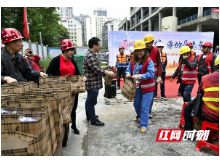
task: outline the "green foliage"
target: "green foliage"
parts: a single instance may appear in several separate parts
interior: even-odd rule
[[[50,63],[53,58],[49,57],[48,57],[46,58],[45,59],[45,71],[44,71],[45,73]],[[43,60],[42,59],[38,62],[41,64],[39,65],[43,67]]]
[[[39,31],[40,32],[41,32],[42,37],[42,41],[44,45],[48,45],[50,47],[58,47],[62,39],[69,39],[69,34],[67,28],[57,22],[61,20],[59,16],[56,12],[56,7],[27,7],[27,17],[29,25],[29,33],[30,39],[32,42],[36,42],[40,43]],[[1,7],[1,28],[13,28],[17,29],[23,36],[23,19],[24,7]]]
[[[107,63],[104,63],[100,62],[101,66],[107,66]]]

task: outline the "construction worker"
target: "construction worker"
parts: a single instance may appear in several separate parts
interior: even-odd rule
[[[161,55],[162,65],[163,70],[162,75],[162,81],[164,81],[160,84],[161,94],[161,100],[167,100],[166,96],[165,95],[165,80],[166,72],[167,60],[167,56],[165,52],[163,52],[163,50],[164,46],[162,42],[158,42],[156,45],[159,50]],[[157,82],[156,82],[154,95],[157,96]]]
[[[190,51],[191,56],[196,57],[196,53],[192,50],[193,48],[193,43],[189,41],[189,42],[186,43],[186,46],[190,46],[188,47],[191,49],[191,53]],[[180,93],[180,85],[179,87],[177,96],[178,96],[182,95]],[[181,57],[181,56],[180,54],[179,63],[182,58]]]
[[[202,99],[203,101],[201,109],[201,114],[202,112],[201,118],[207,121],[214,123],[219,123],[219,55],[215,60],[215,66],[216,66],[218,70],[210,74],[208,74],[202,77],[202,79],[201,83],[199,87],[199,92],[203,92],[203,97]],[[190,114],[191,114],[193,107],[190,107],[194,100],[193,100],[185,106],[184,119],[185,117],[185,124],[184,129],[187,130],[193,130],[192,126],[193,124],[193,119]]]
[[[153,35],[149,34],[144,37],[144,41],[146,45],[146,48],[154,64],[155,74],[154,78],[156,83],[157,80],[158,83],[162,83],[162,77],[161,79],[162,73],[162,66],[160,53],[157,47],[153,47],[154,39]],[[152,118],[153,117],[151,113],[152,109],[153,101],[154,100],[153,98],[151,102],[149,118]],[[156,98],[158,97],[154,96],[155,99],[158,99]]]
[[[1,35],[2,43],[6,45],[5,46],[1,51],[1,83],[7,82],[8,83],[13,83],[19,81],[33,81],[37,82],[40,76],[46,79],[47,75],[47,74],[33,70],[30,69],[28,64],[25,58],[19,53],[22,49],[23,47],[22,38],[23,38],[20,33],[16,29],[12,28],[6,28],[1,31]]]
[[[27,48],[24,53],[24,56],[28,63],[31,70],[41,71],[40,64],[39,62],[41,58],[39,55],[35,54],[34,53],[33,49],[29,48]]]
[[[146,46],[143,40],[139,40],[134,43],[135,54],[134,55],[134,59],[130,62],[128,67],[126,71],[126,77],[128,78],[132,77],[132,78],[136,83],[136,94],[134,102],[134,106],[136,111],[136,117],[133,121],[138,121],[140,120],[141,127],[141,131],[142,133],[146,132],[148,125],[149,114],[150,104],[148,101],[150,101],[153,99],[154,89],[155,91],[154,70],[154,66],[153,62],[149,56],[149,52],[145,50]]]
[[[196,81],[197,73],[197,68],[192,68],[192,64],[190,64],[194,61],[195,57],[191,56],[190,53],[191,50],[190,49],[188,46],[182,46],[180,49],[180,55],[182,55],[182,59],[180,60],[179,65],[173,75],[171,79],[170,78],[170,82],[172,82],[174,78],[178,75],[179,75],[177,82],[178,83],[180,83],[180,92],[183,98],[184,103],[185,102],[187,102],[191,101],[191,93],[194,85]]]
[[[124,47],[119,47],[119,52],[121,53],[116,56],[116,60],[117,76],[117,89],[120,89],[120,80],[122,74],[123,78],[125,78],[125,71],[127,67],[128,63],[128,57],[125,53],[124,55]]]
[[[189,41],[190,42],[187,42],[186,46],[190,46],[189,47],[191,50],[191,54],[190,52],[191,56],[192,56],[196,57],[196,53],[192,50],[193,48],[193,43]]]
[[[129,63],[133,58],[134,52],[134,47],[133,46],[129,48],[130,54],[128,55],[128,59]]]
[[[217,70],[217,66],[216,68],[215,63],[216,56],[215,54],[211,52],[212,47],[213,49],[213,44],[211,42],[207,41],[202,45],[201,45],[203,54],[200,54],[197,59],[198,69],[198,79],[199,85],[200,85],[202,77],[207,74],[212,73]]]

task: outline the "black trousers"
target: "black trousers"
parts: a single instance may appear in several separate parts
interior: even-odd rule
[[[199,87],[202,79],[202,78],[203,77],[198,77],[198,81]]]
[[[117,86],[120,87],[120,82],[121,74],[125,80],[125,69],[117,69]]]
[[[74,105],[72,110],[71,117],[72,123],[72,127],[76,128],[76,111],[78,103],[78,94],[76,94],[75,97]]]
[[[191,117],[191,114],[193,107],[194,100],[193,100],[188,103],[186,105],[184,109],[184,113],[185,123],[184,130],[193,130],[193,117]],[[201,116],[200,114],[200,118],[201,118],[206,121],[208,121],[212,123],[216,123],[217,122],[213,122],[209,120],[202,114]]]

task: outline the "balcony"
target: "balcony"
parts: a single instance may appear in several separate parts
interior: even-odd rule
[[[149,13],[147,14],[144,16],[143,15],[143,20],[149,16]]]
[[[191,16],[182,20],[178,21],[178,25],[179,25],[192,21],[197,19],[198,18],[198,14]]]
[[[203,17],[207,16],[212,14],[212,9],[213,8],[209,9],[203,12]]]
[[[156,7],[152,12],[151,14],[155,13],[159,8],[160,7]]]
[[[180,25],[194,20],[198,19],[198,14],[196,14],[194,15],[189,17],[181,20],[179,22],[178,20],[178,25]],[[203,17],[213,14],[212,13],[213,8],[203,11]]]

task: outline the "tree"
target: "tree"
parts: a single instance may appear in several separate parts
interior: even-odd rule
[[[30,39],[32,42],[36,42],[40,43],[39,31],[42,35],[42,41],[44,45],[48,45],[50,47],[57,47],[62,39],[69,39],[69,34],[67,29],[62,25],[57,22],[61,21],[59,16],[56,12],[56,7],[27,7],[27,16],[29,27],[29,31]],[[23,16],[24,8],[22,7],[2,7],[1,10],[1,23],[2,29],[11,27],[17,29],[23,36]]]

